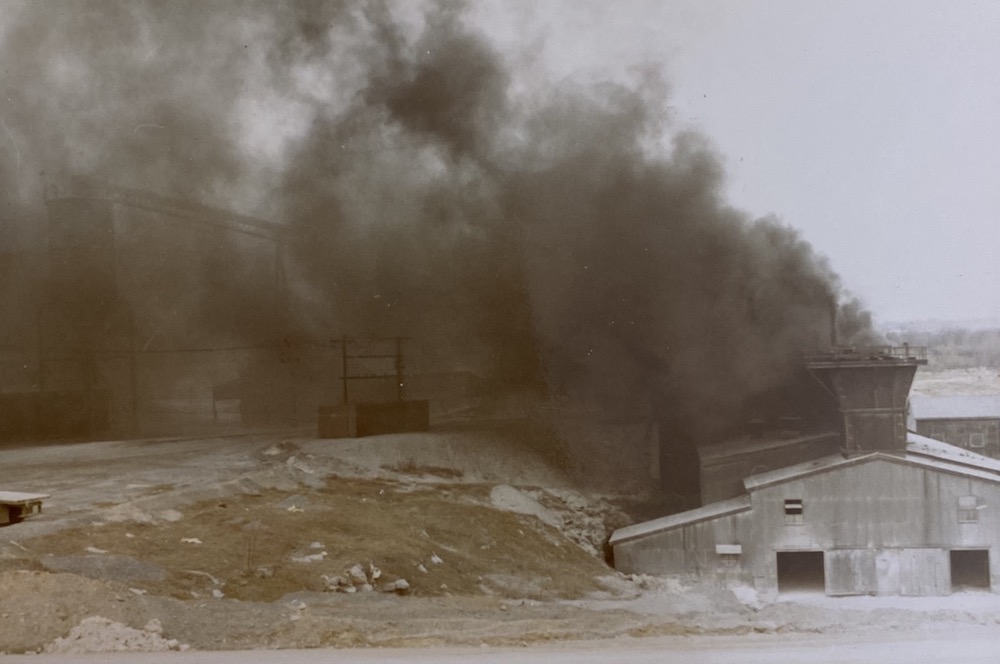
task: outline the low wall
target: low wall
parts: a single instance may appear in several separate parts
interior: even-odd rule
[[[423,432],[429,430],[429,402],[424,400],[362,403],[341,406],[321,406],[318,410],[318,438],[328,438],[360,437],[392,433]]]

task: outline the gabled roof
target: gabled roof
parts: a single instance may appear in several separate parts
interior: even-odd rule
[[[750,510],[751,506],[750,497],[747,495],[732,499],[718,502],[691,510],[624,527],[615,531],[608,542],[613,545],[665,531],[678,527]]]
[[[965,419],[988,418],[1000,419],[1000,395],[996,394],[986,395],[968,395],[935,397],[922,395],[913,395],[910,399],[910,407],[912,416],[917,420],[944,419]]]
[[[1000,474],[993,470],[972,464],[954,463],[915,454],[898,455],[881,452],[874,452],[869,454],[850,457],[835,455],[744,478],[744,486],[748,492],[821,473],[836,469],[860,465],[876,461],[883,461],[920,467],[940,472],[1000,483]]]

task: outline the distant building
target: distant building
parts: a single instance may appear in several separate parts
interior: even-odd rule
[[[970,395],[939,397],[916,395],[910,398],[911,426],[921,435],[948,443],[993,458],[1000,458],[1000,395]]]
[[[0,303],[5,314],[0,322],[0,440],[173,432],[192,426],[214,425],[218,415],[212,398],[214,386],[235,380],[268,361],[268,382],[275,383],[298,367],[275,351],[280,331],[260,324],[277,318],[283,283],[283,236],[277,224],[146,192],[88,180],[74,179],[50,184],[45,188],[45,215],[31,221],[35,236],[13,248],[0,248]],[[278,387],[269,402],[296,405],[302,394]]]
[[[699,448],[701,501],[704,505],[744,495],[744,478],[840,452],[841,437],[832,432],[807,434],[782,437],[766,437],[742,439]]]

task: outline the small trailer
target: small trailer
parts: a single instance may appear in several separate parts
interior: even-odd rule
[[[48,498],[48,494],[36,494],[6,491],[0,491],[0,526],[18,522],[27,516],[41,512],[43,499]]]

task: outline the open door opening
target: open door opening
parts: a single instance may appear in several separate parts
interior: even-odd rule
[[[952,591],[957,592],[965,590],[989,590],[991,586],[989,564],[989,550],[950,550],[951,581]]]
[[[779,593],[790,592],[825,592],[824,552],[820,551],[797,551],[791,552],[783,551],[777,553],[777,571],[778,589]]]

